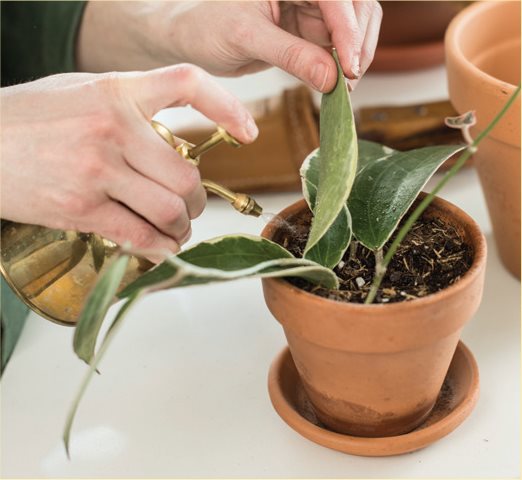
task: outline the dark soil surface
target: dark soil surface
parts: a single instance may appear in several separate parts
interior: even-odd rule
[[[433,219],[424,216],[417,221],[399,247],[389,266],[374,303],[391,303],[409,300],[425,296],[443,289],[457,281],[471,266],[473,258],[472,248],[464,242],[463,236],[452,226],[437,218]],[[323,297],[346,302],[363,303],[369,291],[374,274],[375,262],[374,253],[357,242],[347,250],[338,266],[333,269],[340,280],[340,290],[331,290],[314,285],[302,279],[296,278],[288,279],[291,283],[302,289]],[[301,257],[308,237],[311,215],[302,216],[289,220],[292,227],[281,227],[278,235],[274,240],[286,248],[296,257]],[[350,253],[355,248],[356,253],[353,258]],[[393,239],[384,247],[384,253]]]

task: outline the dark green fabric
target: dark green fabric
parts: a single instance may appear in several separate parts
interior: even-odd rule
[[[23,304],[9,287],[2,276],[1,281],[0,309],[1,311],[1,354],[0,375],[2,374],[21,334],[29,309]]]
[[[1,85],[5,86],[28,81],[53,74],[75,71],[75,46],[77,34],[86,2],[0,1],[1,27]],[[1,284],[0,324],[1,328],[1,353],[0,376],[4,370],[22,331],[29,310],[11,290],[2,277]]]
[[[1,1],[1,78],[2,86],[10,85],[35,79],[57,73],[70,72],[75,70],[75,43],[78,29],[86,2],[64,1],[49,2],[45,1]]]

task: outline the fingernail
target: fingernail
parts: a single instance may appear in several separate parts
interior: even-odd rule
[[[252,141],[256,139],[258,135],[259,131],[257,126],[254,121],[251,117],[248,117],[246,122],[245,129],[246,136]]]
[[[357,85],[359,82],[359,80],[347,80],[348,88],[350,92],[354,91],[357,86]]]
[[[359,56],[357,55],[353,57],[352,62],[351,71],[352,75],[356,78],[358,78],[361,76],[360,61]]]
[[[322,63],[314,65],[311,75],[312,83],[318,90],[322,91],[324,88],[328,77],[329,67]]]
[[[182,245],[189,241],[192,235],[192,230],[189,226],[189,228],[187,232],[180,241],[179,244],[180,245]]]

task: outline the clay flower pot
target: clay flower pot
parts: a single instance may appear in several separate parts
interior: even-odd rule
[[[478,226],[466,213],[444,200],[436,199],[425,214],[431,217],[440,217],[458,228],[474,250],[474,259],[471,267],[461,279],[444,290],[420,299],[399,303],[366,305],[334,301],[304,291],[281,279],[263,279],[263,286],[266,303],[271,312],[283,327],[291,353],[306,392],[320,421],[333,431],[351,435],[373,437],[400,435],[416,428],[429,414],[434,405],[456,348],[463,326],[476,312],[482,296],[486,255],[486,242]],[[308,208],[303,199],[282,211],[279,216],[290,221]],[[263,236],[277,241],[280,223],[271,222],[264,229]]]
[[[382,1],[383,17],[380,31],[378,44],[370,71],[398,71],[420,69],[444,63],[444,49],[443,40],[445,31],[450,21],[468,2],[458,1],[424,1],[420,2],[408,1]]]
[[[520,2],[487,2],[476,4],[464,10],[450,24],[445,38],[449,93],[451,101],[459,113],[476,110],[477,122],[472,135],[477,136],[501,109],[520,81]],[[502,261],[511,273],[520,278],[520,193],[520,144],[520,97],[491,133],[482,142],[474,159],[483,189],[491,218],[496,241]]]

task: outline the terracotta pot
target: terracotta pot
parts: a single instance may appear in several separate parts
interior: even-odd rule
[[[520,81],[520,2],[485,2],[468,7],[452,21],[445,38],[449,94],[455,109],[460,113],[475,109],[477,117],[477,123],[472,135],[477,136],[501,109]],[[521,173],[520,166],[520,96],[511,108],[491,133],[482,142],[474,159],[484,192],[493,226],[496,241],[502,261],[511,273],[520,278],[520,177]]]
[[[439,217],[456,226],[473,247],[474,259],[470,270],[457,282],[444,290],[420,299],[401,303],[364,305],[340,302],[317,296],[302,290],[281,279],[263,279],[265,300],[270,311],[283,327],[292,356],[308,396],[320,421],[333,431],[353,435],[371,437],[400,435],[416,428],[429,414],[435,403],[457,345],[463,325],[476,313],[482,294],[486,256],[486,242],[478,226],[466,213],[446,201],[437,198],[427,212],[428,216]],[[302,199],[279,214],[290,222],[308,208]],[[261,235],[277,241],[278,223],[270,222]]]
[[[450,21],[468,2],[458,1],[424,1],[420,2],[406,1],[382,1],[381,5],[383,10],[383,17],[379,36],[379,40],[373,63],[370,67],[371,71],[398,71],[424,68],[443,63],[444,59],[444,49],[443,40],[445,31]]]

